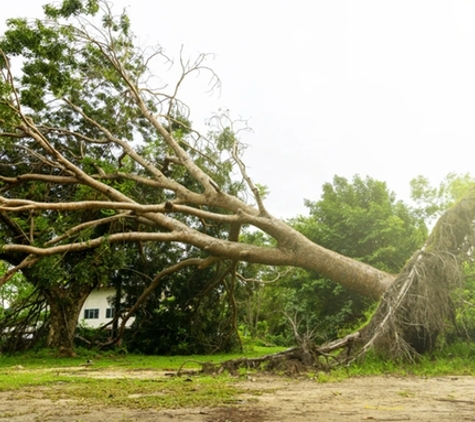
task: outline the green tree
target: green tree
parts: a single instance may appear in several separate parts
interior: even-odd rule
[[[212,353],[218,351],[228,351],[237,346],[237,333],[235,329],[232,296],[228,280],[222,280],[217,274],[218,268],[208,268],[200,271],[193,267],[189,267],[163,281],[148,297],[147,302],[135,313],[136,317],[133,327],[125,332],[125,340],[129,351],[149,354],[201,354]],[[134,282],[124,289],[127,293],[127,303],[133,304],[142,291],[139,284]]]
[[[449,173],[438,187],[434,187],[427,178],[421,175],[411,180],[411,198],[415,201],[419,213],[428,223],[432,222],[439,217],[457,202],[464,197],[475,183],[475,179],[471,177],[469,173],[463,174]]]
[[[143,241],[149,240],[187,242],[213,256],[199,263],[206,266],[223,259],[249,256],[250,261],[260,258],[271,263],[293,263],[294,252],[277,248],[257,247],[237,242],[241,226],[260,218],[257,225],[265,229],[269,216],[262,205],[261,191],[250,182],[239,157],[242,147],[232,132],[233,122],[217,119],[217,129],[206,138],[197,136],[181,113],[185,110],[177,95],[181,80],[172,94],[152,91],[149,87],[139,85],[148,75],[148,57],[135,49],[126,14],[114,17],[104,2],[63,2],[59,8],[44,7],[49,21],[9,20],[9,28],[2,40],[3,68],[1,114],[2,202],[3,258],[32,277],[47,299],[53,316],[59,312],[58,304],[78,305],[76,311],[70,313],[66,330],[51,324],[51,332],[65,332],[69,335],[51,335],[48,345],[70,348],[74,316],[87,295],[98,283],[96,279],[81,280],[67,272],[88,255],[87,249],[102,246],[104,242]],[[245,178],[263,214],[259,218],[255,208],[240,201]],[[79,19],[74,27],[75,16],[97,14],[99,4],[103,9],[102,30]],[[200,56],[195,63],[182,63],[183,76],[204,69],[205,56]],[[22,72],[14,79],[6,54],[23,59]],[[52,283],[47,270],[52,259],[62,269]],[[234,164],[243,170],[242,180],[229,178]],[[377,273],[379,290],[391,280]],[[139,139],[143,142],[134,150],[131,144]],[[290,235],[305,241],[298,233],[290,231]],[[58,252],[61,259],[50,257]],[[66,17],[72,24],[62,23]],[[220,226],[220,231],[209,229]],[[365,275],[373,270],[366,268]],[[272,224],[282,224],[274,219]]]
[[[313,241],[325,247],[385,271],[396,274],[400,272],[414,251],[422,246],[428,235],[427,227],[417,213],[401,201],[397,201],[395,194],[388,189],[385,183],[368,177],[364,179],[357,175],[351,181],[335,175],[332,183],[324,184],[321,199],[317,201],[305,201],[311,215],[294,218],[290,224]],[[304,329],[311,328],[320,336],[319,341],[335,338],[343,326],[360,321],[368,307],[374,305],[373,301],[316,273],[293,268],[278,285],[268,286],[274,292],[269,294],[269,304],[267,308],[272,311],[280,291],[282,295],[280,309],[286,310],[287,315],[297,316]],[[276,326],[271,325],[271,332],[283,334],[289,338],[288,324],[281,318],[275,318]]]
[[[363,179],[356,174],[351,182],[344,178],[335,176],[332,183],[324,183],[322,198],[315,202],[307,200],[306,204],[310,212],[310,217],[305,217],[295,220],[294,226],[314,241],[325,247],[339,252],[345,255],[367,263],[382,270],[392,273],[399,273],[411,254],[423,244],[428,235],[428,230],[423,220],[416,215],[412,209],[401,201],[397,201],[395,194],[388,189],[385,182],[375,180],[370,177]]]
[[[0,212],[12,221],[21,215],[21,221],[48,221],[49,214],[66,212],[72,217],[37,236],[3,238],[2,254],[18,257],[17,269],[23,269],[34,260],[129,242],[165,242],[175,246],[185,244],[204,252],[198,257],[187,257],[156,274],[150,289],[173,271],[193,266],[202,269],[227,261],[232,271],[239,261],[277,266],[292,266],[315,272],[359,293],[382,301],[371,324],[360,335],[363,352],[371,347],[392,344],[388,352],[422,350],[431,346],[441,329],[450,307],[445,291],[450,289],[454,266],[459,265],[459,258],[449,266],[441,264],[445,253],[465,259],[475,211],[475,194],[466,196],[436,226],[427,248],[418,252],[397,278],[393,275],[320,246],[269,213],[263,202],[260,189],[252,182],[241,159],[243,147],[237,138],[234,123],[221,119],[214,136],[199,136],[180,120],[180,116],[186,116],[186,108],[179,98],[181,84],[190,74],[209,71],[204,54],[195,61],[180,59],[181,75],[176,84],[161,88],[153,85],[158,78],[165,81],[166,75],[154,73],[164,58],[159,48],[149,55],[135,47],[127,14],[113,15],[106,3],[101,1],[64,0],[59,6],[45,6],[46,19],[29,22],[23,19],[10,19],[8,29],[0,41],[0,140],[2,163]],[[239,234],[243,226],[252,226],[273,238],[271,247],[240,242]],[[31,199],[25,196],[33,188],[56,194]],[[82,195],[80,201],[61,194],[71,186]],[[154,190],[154,200],[144,200],[141,193],[144,188]],[[232,168],[240,170],[231,183],[228,177]],[[16,151],[22,151],[21,160],[11,160]],[[15,57],[21,60],[23,66],[17,70]],[[247,196],[237,189],[245,183]],[[438,272],[424,271],[437,266]],[[219,232],[209,229],[219,225]],[[211,73],[212,84],[217,78]]]

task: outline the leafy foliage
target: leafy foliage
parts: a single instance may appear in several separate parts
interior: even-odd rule
[[[441,182],[438,187],[432,186],[426,177],[419,176],[411,181],[411,196],[417,205],[417,212],[425,218],[430,223],[460,201],[465,197],[469,196],[471,190],[475,184],[475,180],[469,173],[463,174],[449,173]],[[445,339],[450,342],[462,339],[473,339],[475,335],[475,294],[474,296],[475,268],[471,251],[470,257],[463,265],[464,281],[454,291],[451,298],[452,302],[453,314],[448,328],[449,332]],[[463,234],[468,237],[469,233]]]
[[[474,185],[475,181],[468,173],[460,175],[455,173],[449,173],[444,180],[440,183],[439,187],[432,186],[428,179],[423,176],[419,176],[411,181],[411,197],[417,204],[418,213],[429,223],[438,217],[452,206],[465,195],[467,194],[470,188]]]
[[[128,15],[113,16],[106,2],[66,0],[57,6],[45,5],[46,20],[10,19],[8,28],[0,42],[0,48],[4,56],[21,58],[23,64],[20,76],[16,77],[16,93],[24,113],[40,124],[40,132],[48,135],[48,142],[67,157],[70,163],[88,174],[101,175],[104,183],[123,195],[142,204],[152,204],[174,198],[172,194],[149,184],[137,183],[137,177],[146,177],[149,173],[140,161],[120,152],[115,144],[102,136],[113,133],[121,142],[143,140],[137,150],[149,163],[161,168],[166,175],[179,181],[190,190],[202,191],[202,187],[179,165],[169,160],[171,150],[130,95],[124,95],[132,82],[148,77],[146,63],[148,59],[134,45]],[[7,198],[58,203],[98,200],[109,201],[107,195],[75,180],[58,185],[54,177],[71,177],[71,169],[58,164],[55,155],[27,136],[10,138],[5,131],[15,130],[16,114],[11,104],[13,82],[6,77],[1,80],[0,122],[3,133],[0,144],[0,167],[5,178],[32,173],[37,177],[6,184],[0,191]],[[63,310],[79,306],[93,288],[106,284],[118,273],[130,266],[131,254],[122,246],[110,247],[105,243],[99,249],[42,258],[33,268],[23,271],[30,282],[37,287],[45,299],[62,305]],[[8,218],[4,212],[0,218],[0,228],[4,244],[20,241],[26,245],[45,246],[62,233],[68,233],[60,243],[87,242],[93,238],[136,229],[138,224],[115,210],[95,208],[71,212],[67,211],[35,213],[27,211]],[[210,162],[217,164],[233,140],[232,133],[214,134],[216,149],[209,145],[202,154],[191,143],[191,123],[180,112],[176,103],[165,121],[167,130],[183,143],[197,163],[233,194],[237,194],[244,186],[229,179],[230,164],[225,162],[215,170],[208,169]],[[0,257],[14,265],[26,258],[28,254],[4,253]],[[101,9],[103,14],[101,25],[88,25],[83,16],[96,16]],[[161,102],[146,101],[150,112],[158,112]],[[174,254],[171,247],[169,253],[179,259],[186,259],[186,254]],[[99,220],[98,224],[86,224],[93,220]],[[74,313],[65,312],[71,318],[75,318]],[[55,313],[55,307],[50,306],[50,312]],[[69,342],[74,331],[69,330]],[[79,231],[69,229],[83,226]],[[153,270],[160,271],[160,267],[155,265]],[[63,23],[67,18],[73,23]],[[133,244],[130,250],[137,251]]]
[[[305,201],[310,213],[309,217],[298,217],[290,222],[294,227],[315,242],[325,247],[391,273],[398,273],[415,250],[419,248],[427,237],[427,229],[423,221],[414,210],[400,201],[396,201],[394,193],[390,192],[384,183],[368,177],[364,179],[356,175],[351,182],[344,178],[335,176],[332,184],[328,183],[323,186],[323,194],[319,201]],[[288,339],[293,336],[288,320],[290,318],[297,322],[303,332],[313,332],[318,342],[336,338],[345,327],[358,325],[364,318],[365,310],[374,305],[372,301],[333,282],[315,273],[293,268],[279,283],[267,286],[266,298],[262,316],[269,324],[269,331],[275,335],[279,334]],[[284,310],[286,316],[276,310]]]
[[[397,201],[394,193],[389,191],[384,182],[377,181],[369,177],[365,179],[355,176],[351,183],[344,178],[335,176],[332,184],[328,183],[324,185],[322,199],[316,202],[305,201],[310,211],[310,218],[304,218],[296,221],[297,227],[302,229],[304,234],[321,245],[389,272],[398,273],[412,252],[418,248],[427,237],[427,229],[423,220],[414,214],[413,210],[401,201]]]
[[[49,301],[51,326],[56,326],[66,312],[70,323],[88,288],[114,278],[117,286],[142,287],[128,297],[139,297],[131,311],[141,308],[143,327],[150,314],[158,325],[167,321],[171,329],[165,338],[170,351],[175,344],[187,351],[208,339],[208,346],[223,346],[237,326],[238,307],[235,298],[244,301],[250,298],[245,279],[269,275],[271,271],[251,265],[294,266],[303,269],[287,274],[281,302],[290,317],[304,311],[313,325],[329,315],[321,335],[332,336],[338,321],[354,321],[367,302],[344,289],[328,283],[327,277],[377,300],[394,280],[387,271],[398,271],[412,250],[422,242],[427,232],[421,221],[380,182],[356,177],[352,183],[336,176],[334,183],[325,185],[322,201],[307,203],[312,215],[290,222],[300,232],[272,216],[264,206],[265,188],[252,182],[240,157],[244,149],[238,138],[234,123],[224,115],[217,119],[216,129],[204,136],[195,132],[179,94],[184,80],[194,73],[208,73],[212,85],[219,82],[201,55],[194,61],[181,58],[177,63],[180,73],[176,84],[163,85],[163,62],[169,63],[159,47],[146,51],[137,48],[127,14],[114,15],[105,0],[64,0],[58,5],[45,7],[45,20],[12,19],[0,43],[0,203],[1,259],[9,262],[32,282]],[[264,235],[260,238],[241,235],[249,226]],[[266,332],[265,324],[253,317],[251,329]],[[334,310],[324,306],[337,297],[342,309]],[[62,337],[67,345],[74,327],[69,324]],[[190,328],[199,315],[205,316],[196,329]],[[149,325],[145,333],[150,337],[157,327]],[[156,295],[149,305],[145,298],[152,293]],[[142,275],[135,282],[130,270]],[[140,264],[131,258],[139,253]],[[215,322],[225,320],[225,329]],[[318,310],[315,318],[309,311]]]
[[[230,278],[223,274],[222,266],[215,266],[202,270],[189,267],[164,278],[148,296],[146,302],[136,311],[134,325],[124,333],[124,339],[129,351],[147,354],[165,354],[169,355],[207,353],[233,350],[237,345],[234,319],[233,296],[229,289]],[[128,248],[128,253],[132,258],[127,267],[123,267],[112,274],[111,283],[122,292],[121,312],[123,314],[135,304],[154,276],[172,263],[201,253],[191,248],[181,247],[174,248],[164,244],[143,247],[141,251]]]

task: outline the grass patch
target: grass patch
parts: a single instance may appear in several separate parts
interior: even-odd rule
[[[282,350],[282,348],[253,347],[242,354],[225,354],[210,356],[156,356],[116,355],[112,353],[100,355],[87,351],[74,358],[59,358],[52,352],[43,352],[14,356],[0,356],[0,392],[15,391],[15,397],[27,399],[33,398],[48,399],[55,401],[67,399],[90,405],[119,407],[135,409],[191,407],[200,406],[220,406],[234,403],[237,397],[244,392],[236,383],[236,378],[224,374],[217,377],[185,374],[181,377],[172,377],[164,376],[163,371],[175,371],[186,362],[186,369],[200,368],[199,362],[211,361],[217,363],[242,356],[256,357]],[[475,375],[475,361],[472,356],[473,350],[468,346],[457,345],[442,353],[421,357],[417,363],[405,363],[376,357],[369,354],[364,361],[354,363],[349,366],[342,366],[330,372],[308,372],[307,377],[320,383],[340,381],[353,376],[448,376]],[[239,371],[240,379],[248,377],[250,372],[244,369]],[[411,391],[402,391],[397,394],[403,397],[411,397]],[[259,391],[249,390],[245,393],[259,395]],[[89,360],[93,360],[93,365],[84,365]]]
[[[55,401],[62,399],[72,399],[97,405],[116,407],[125,407],[130,409],[167,408],[202,406],[216,406],[231,402],[239,390],[223,377],[218,378],[204,377],[198,377],[192,380],[185,378],[159,379],[97,379],[85,378],[49,383],[46,388],[39,391],[35,390],[35,396],[39,393],[41,398]],[[19,397],[24,394],[26,399],[32,391],[28,389],[23,389]]]
[[[368,353],[363,361],[354,363],[348,367],[344,368],[338,368],[335,372],[343,372],[350,376],[386,375],[431,377],[436,376],[475,376],[475,346],[470,344],[462,343],[458,343],[449,346],[445,346],[443,350],[436,351],[430,354],[418,357],[417,361],[411,363],[388,359]]]
[[[411,398],[415,397],[415,395],[414,393],[410,391],[405,390],[403,391],[397,392],[397,395],[407,398]]]
[[[134,409],[191,407],[198,406],[218,406],[233,403],[237,395],[245,391],[236,387],[235,379],[225,374],[216,377],[200,375],[196,376],[169,377],[163,375],[163,371],[175,371],[186,362],[186,368],[200,368],[199,362],[209,361],[218,363],[226,360],[244,356],[252,357],[261,356],[283,349],[256,347],[241,354],[225,354],[209,356],[144,356],[132,355],[118,356],[112,353],[102,355],[86,352],[74,358],[58,358],[53,351],[44,351],[15,356],[0,356],[0,392],[15,391],[16,398],[30,399],[35,398],[53,400],[72,400],[93,405],[119,407]],[[92,361],[92,365],[87,365],[86,361]]]
[[[94,367],[117,367],[142,369],[144,368],[170,370],[178,369],[183,363],[187,362],[186,367],[196,368],[201,366],[196,362],[212,362],[217,363],[241,357],[258,357],[284,350],[286,349],[282,347],[267,347],[253,346],[255,347],[245,349],[243,353],[206,355],[172,356],[121,355],[112,352],[100,354],[96,352],[87,350],[79,350],[77,357],[72,358],[58,357],[56,352],[51,350],[45,349],[38,352],[7,356],[0,354],[0,369],[16,366],[32,369],[37,368],[51,368],[72,367],[84,364],[90,360],[94,362]]]

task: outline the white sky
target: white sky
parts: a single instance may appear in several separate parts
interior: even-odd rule
[[[307,213],[303,199],[319,200],[322,183],[330,182],[335,174],[351,179],[355,173],[385,181],[400,199],[408,200],[410,180],[421,173],[437,185],[450,172],[471,173],[475,155],[475,0],[273,0],[156,0],[114,0],[114,10],[119,12],[127,5],[134,29],[142,45],[160,43],[170,56],[178,57],[181,44],[190,57],[199,53],[215,53],[216,59],[210,63],[222,81],[221,95],[208,96],[204,82],[183,96],[192,108],[192,120],[196,125],[221,108],[229,108],[233,116],[247,118],[254,132],[242,136],[249,146],[244,158],[253,181],[269,186],[271,193],[266,203],[269,211],[278,217],[288,218]],[[42,0],[4,1],[1,8],[0,33],[4,31],[4,20],[10,17],[40,15]]]

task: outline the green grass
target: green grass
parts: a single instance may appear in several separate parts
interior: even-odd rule
[[[428,355],[422,356],[414,362],[410,363],[393,360],[382,357],[378,357],[368,354],[363,361],[354,363],[348,367],[338,369],[332,372],[335,376],[339,372],[344,372],[346,376],[390,375],[403,376],[419,376],[423,377],[444,376],[475,376],[475,345],[469,345],[465,343],[459,343],[448,346],[445,346],[443,351],[436,351]]]
[[[193,406],[214,406],[233,402],[234,398],[240,391],[225,377],[213,377],[179,378],[133,379],[127,377],[116,379],[112,379],[66,376],[55,377],[54,374],[45,374],[31,378],[31,374],[25,374],[15,377],[7,377],[11,383],[7,388],[4,384],[1,389],[16,390],[15,399],[29,399],[33,398],[49,399],[54,401],[64,399],[71,399],[79,401],[85,401],[93,405],[111,406],[133,408],[171,408]]]
[[[73,358],[57,357],[57,352],[45,349],[35,353],[27,353],[22,355],[4,356],[0,355],[0,369],[15,366],[20,366],[31,369],[38,368],[53,368],[75,366],[81,365],[89,360],[94,361],[94,367],[117,367],[143,369],[145,368],[171,370],[177,369],[186,362],[186,368],[197,368],[201,366],[195,362],[211,362],[218,363],[227,360],[242,357],[257,357],[285,350],[283,347],[268,347],[252,346],[254,347],[246,349],[243,353],[235,354],[196,355],[184,356],[163,356],[125,355],[117,354],[113,352],[100,354],[90,351],[82,350],[78,351],[78,356]]]
[[[85,402],[95,405],[134,408],[169,408],[193,406],[214,406],[232,404],[239,393],[244,392],[235,385],[236,378],[232,378],[225,374],[219,376],[189,375],[174,377],[163,376],[163,371],[175,371],[185,363],[186,369],[200,368],[199,362],[213,362],[217,363],[242,356],[255,357],[282,350],[282,348],[253,347],[242,354],[224,354],[208,356],[164,356],[118,355],[107,353],[102,355],[81,351],[77,358],[58,358],[53,351],[44,351],[14,356],[0,356],[0,391],[15,391],[15,397],[19,399],[39,398],[52,400],[69,399]],[[89,366],[83,364],[92,359],[93,364]],[[259,391],[246,391],[251,394],[259,394]]]
[[[186,362],[186,370],[201,367],[197,362],[222,362],[229,359],[245,356],[256,357],[282,350],[282,348],[253,347],[242,354],[224,354],[209,356],[161,356],[117,355],[113,353],[98,354],[90,351],[81,351],[77,358],[58,358],[55,353],[49,351],[13,356],[0,356],[0,391],[15,391],[15,397],[21,399],[38,398],[54,400],[68,399],[100,406],[111,406],[133,408],[169,408],[193,406],[219,406],[234,403],[236,399],[243,391],[235,381],[248,375],[248,370],[239,371],[238,379],[225,374],[217,376],[193,375],[185,374],[181,377],[165,377],[162,372],[175,371]],[[399,362],[368,355],[363,362],[356,362],[348,366],[342,366],[330,372],[316,371],[308,373],[307,377],[321,383],[340,381],[349,377],[360,376],[446,376],[475,375],[475,351],[467,345],[454,345],[440,353],[422,357],[415,363]],[[86,360],[92,360],[94,365],[84,366]],[[260,391],[248,390],[248,394],[260,394]],[[399,395],[407,395],[411,392],[403,391]]]

